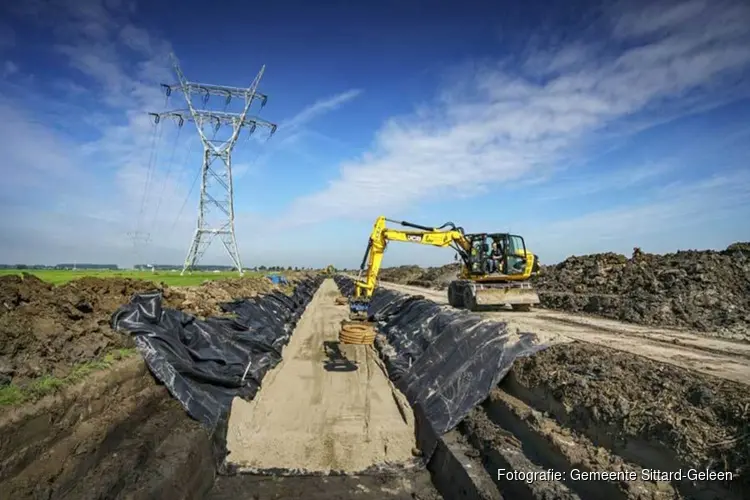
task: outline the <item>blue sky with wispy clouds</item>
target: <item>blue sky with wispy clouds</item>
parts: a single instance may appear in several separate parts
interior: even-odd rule
[[[68,261],[132,264],[137,259],[160,263],[182,263],[194,229],[199,188],[192,186],[202,158],[195,129],[163,122],[154,148],[154,127],[145,112],[186,106],[175,93],[167,104],[159,82],[174,82],[167,55],[174,50],[189,80],[247,87],[263,64],[267,66],[259,89],[270,97],[260,116],[281,126],[269,142],[258,136],[239,140],[234,157],[238,241],[245,265],[357,266],[376,215],[436,226],[450,219],[470,231],[514,231],[547,263],[575,254],[608,251],[629,252],[635,245],[656,253],[685,248],[720,248],[750,235],[750,6],[744,1],[502,2],[303,2],[136,3],[124,0],[26,0],[0,10],[0,147],[3,153],[0,192],[0,262],[49,263]],[[407,245],[391,245],[386,264],[451,262],[452,252]],[[203,262],[228,263],[218,240],[208,251]],[[135,248],[127,233],[150,233],[151,241]]]

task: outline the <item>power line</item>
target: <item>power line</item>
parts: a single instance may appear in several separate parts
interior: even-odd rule
[[[178,130],[167,165],[167,169],[164,180],[163,180],[161,192],[157,200],[157,204],[153,214],[151,226],[153,230],[153,228],[156,223],[158,215],[159,210],[161,206],[165,191],[168,184],[174,161],[174,159],[179,140],[182,127],[179,127]]]

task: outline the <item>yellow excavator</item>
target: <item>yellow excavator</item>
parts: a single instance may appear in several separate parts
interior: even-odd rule
[[[331,276],[335,275],[336,271],[336,269],[333,265],[329,265],[325,268],[324,272],[326,275]]]
[[[377,218],[370,236],[350,304],[351,319],[362,319],[367,313],[371,296],[375,290],[384,252],[390,241],[408,242],[439,247],[449,247],[457,250],[456,260],[460,260],[461,267],[456,280],[452,281],[448,288],[448,303],[454,307],[476,310],[478,306],[499,305],[510,305],[514,310],[527,311],[541,300],[529,279],[539,271],[538,257],[526,248],[524,239],[520,236],[506,233],[481,233],[465,234],[463,229],[450,222],[434,228],[403,221],[395,221],[382,216]],[[416,230],[391,229],[386,226],[388,222]]]

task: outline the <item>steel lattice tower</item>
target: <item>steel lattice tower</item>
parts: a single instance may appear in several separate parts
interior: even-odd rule
[[[181,274],[193,270],[209,246],[213,238],[218,235],[240,275],[244,274],[235,234],[233,188],[231,155],[242,128],[248,126],[252,134],[258,126],[267,127],[272,135],[276,131],[277,125],[247,114],[254,101],[259,99],[261,108],[266,104],[267,96],[256,91],[265,69],[263,65],[249,88],[243,88],[195,83],[187,80],[181,70],[177,58],[172,54],[173,68],[178,80],[176,84],[161,84],[168,98],[174,90],[182,92],[187,102],[188,109],[149,114],[153,116],[156,124],[164,117],[175,119],[180,127],[187,121],[195,123],[203,148],[202,177],[197,226]],[[224,96],[227,106],[233,97],[244,99],[241,113],[205,110],[210,96]],[[216,132],[224,125],[232,126],[229,138],[215,139]],[[204,109],[197,109],[193,102],[193,95],[202,95]],[[214,135],[208,138],[205,128],[208,124],[214,128]]]

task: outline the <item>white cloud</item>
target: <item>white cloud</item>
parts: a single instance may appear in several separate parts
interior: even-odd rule
[[[579,42],[538,50],[521,62],[478,65],[464,79],[442,89],[433,107],[421,107],[413,115],[390,119],[377,134],[370,151],[341,166],[341,175],[323,191],[298,200],[280,220],[261,220],[257,213],[239,213],[240,249],[246,261],[256,263],[260,253],[287,242],[273,232],[284,223],[307,223],[335,217],[363,214],[369,223],[373,213],[393,213],[418,201],[447,194],[466,197],[482,192],[491,186],[511,179],[525,186],[543,182],[552,170],[570,162],[576,146],[613,124],[646,113],[647,121],[641,127],[715,104],[728,76],[747,68],[750,58],[747,28],[750,17],[746,4],[719,7],[714,3],[689,2],[688,6],[642,12],[630,7],[611,19],[611,38],[629,49],[613,54],[611,46]],[[41,95],[23,100],[35,109],[55,110],[55,120],[0,100],[0,149],[6,151],[1,199],[12,202],[0,230],[12,235],[13,247],[2,247],[0,260],[37,261],[83,259],[132,263],[132,247],[125,234],[136,229],[153,233],[147,260],[158,262],[181,262],[194,227],[198,185],[187,199],[199,162],[193,128],[186,125],[178,141],[175,126],[165,125],[158,154],[149,173],[153,126],[144,112],[162,110],[165,102],[158,83],[174,80],[166,60],[170,44],[132,22],[133,3],[120,1],[28,0],[15,6],[56,36],[55,52],[77,72],[76,78],[25,86],[35,91],[46,83],[74,97],[63,105]],[[530,240],[549,234],[563,252],[575,231],[593,241],[616,242],[617,231],[651,235],[666,224],[694,223],[741,207],[740,198],[747,195],[747,183],[740,178],[719,178],[699,183],[666,186],[648,205],[629,205],[571,220],[534,227]],[[289,146],[303,134],[316,134],[305,125],[360,96],[361,90],[353,89],[316,102],[282,123],[271,147]],[[667,165],[657,164],[586,180],[570,179],[563,185],[570,196],[583,196],[606,189],[654,180]],[[60,131],[73,114],[100,133],[99,137],[82,145]],[[107,104],[101,111],[76,108],[76,100],[83,97]],[[235,179],[257,167],[244,157],[235,164]],[[0,27],[0,49],[16,43],[16,34]],[[326,260],[327,242],[309,251]],[[217,241],[207,253],[208,260],[223,253]],[[43,198],[49,206],[27,209],[36,198]],[[284,258],[305,258],[290,247]],[[665,104],[674,106],[666,118],[660,116]],[[264,227],[264,238],[255,238],[257,225]],[[541,191],[549,200],[559,196],[554,191]],[[320,227],[309,226],[311,241]],[[712,216],[699,207],[713,207]]]
[[[290,119],[286,120],[279,125],[279,131],[292,131],[298,129],[319,116],[326,113],[337,109],[344,104],[354,99],[360,95],[362,91],[358,89],[351,89],[342,93],[320,100],[305,108]]]
[[[137,27],[131,24],[127,24],[120,30],[120,38],[123,43],[131,49],[139,52],[148,56],[154,53],[154,48],[152,47],[151,38],[146,30]]]
[[[8,195],[27,189],[46,191],[46,194],[54,193],[56,187],[68,181],[74,183],[85,180],[85,173],[77,166],[80,159],[76,154],[73,146],[48,128],[43,122],[32,115],[25,113],[4,99],[0,99],[0,114],[3,118],[0,122],[0,148],[4,153],[4,158],[0,165],[0,175],[5,180],[0,185],[0,193]],[[45,147],[38,147],[41,143]]]
[[[750,174],[742,171],[720,175],[716,175],[701,181],[672,183],[659,189],[648,203],[625,204],[605,210],[594,211],[579,217],[543,224],[528,223],[525,237],[536,244],[535,250],[546,255],[546,262],[558,261],[569,255],[608,251],[617,251],[626,253],[635,246],[642,247],[644,251],[657,252],[672,251],[676,248],[694,248],[721,247],[738,240],[745,241],[750,235],[750,230],[745,222],[750,210]],[[712,228],[726,226],[732,230],[714,234]],[[726,239],[728,234],[733,234],[735,238]]]
[[[542,220],[531,215],[517,217],[509,228],[510,219],[497,220],[493,213],[487,220],[462,220],[468,231],[509,230],[523,236],[528,247],[537,254],[544,264],[553,264],[569,256],[612,251],[628,255],[636,245],[645,251],[660,253],[690,248],[704,249],[709,248],[721,249],[735,241],[748,241],[750,229],[745,221],[750,214],[750,173],[739,171],[707,178],[703,180],[670,184],[654,190],[646,202],[623,201],[605,209],[593,209],[581,216],[561,218],[554,213],[545,213]],[[384,265],[393,266],[418,263],[423,266],[442,265],[452,262],[453,251],[418,245],[393,244],[389,246]],[[363,225],[359,240],[365,245],[367,227]],[[343,265],[354,266],[356,254],[352,254]]]
[[[264,164],[269,157],[275,152],[293,147],[305,136],[313,136],[327,140],[325,135],[306,129],[305,125],[324,114],[335,111],[345,104],[359,96],[363,92],[358,89],[350,89],[350,90],[319,100],[304,108],[292,117],[281,122],[278,127],[278,131],[273,138],[263,137],[259,135],[254,135],[256,151],[249,167],[253,167]],[[253,170],[245,168],[240,170],[234,169],[236,181],[242,180],[246,174]],[[314,161],[315,157],[296,147],[294,152],[309,161]]]
[[[3,67],[3,78],[7,78],[15,74],[19,71],[17,64],[10,60],[5,60]]]
[[[612,44],[594,48],[577,42],[540,53],[519,64],[502,63],[481,66],[462,81],[440,92],[440,98],[431,108],[419,109],[414,115],[390,119],[376,135],[372,149],[357,160],[341,164],[340,175],[322,191],[297,199],[279,222],[286,224],[306,224],[333,218],[400,210],[422,200],[436,200],[448,193],[465,194],[487,186],[540,175],[566,159],[583,140],[627,117],[688,96],[697,108],[726,82],[750,66],[750,6],[738,2],[718,9],[714,3],[691,2],[664,8],[662,2],[651,7],[645,22],[637,12],[622,12],[610,19]],[[538,73],[526,79],[519,69]]]
[[[556,200],[580,198],[599,193],[623,190],[636,186],[642,186],[663,176],[674,171],[674,165],[669,163],[639,165],[632,168],[623,168],[613,172],[607,172],[605,168],[600,168],[596,174],[581,175],[567,179],[563,177],[557,176],[553,184],[544,188],[533,199],[537,201],[552,201]]]

